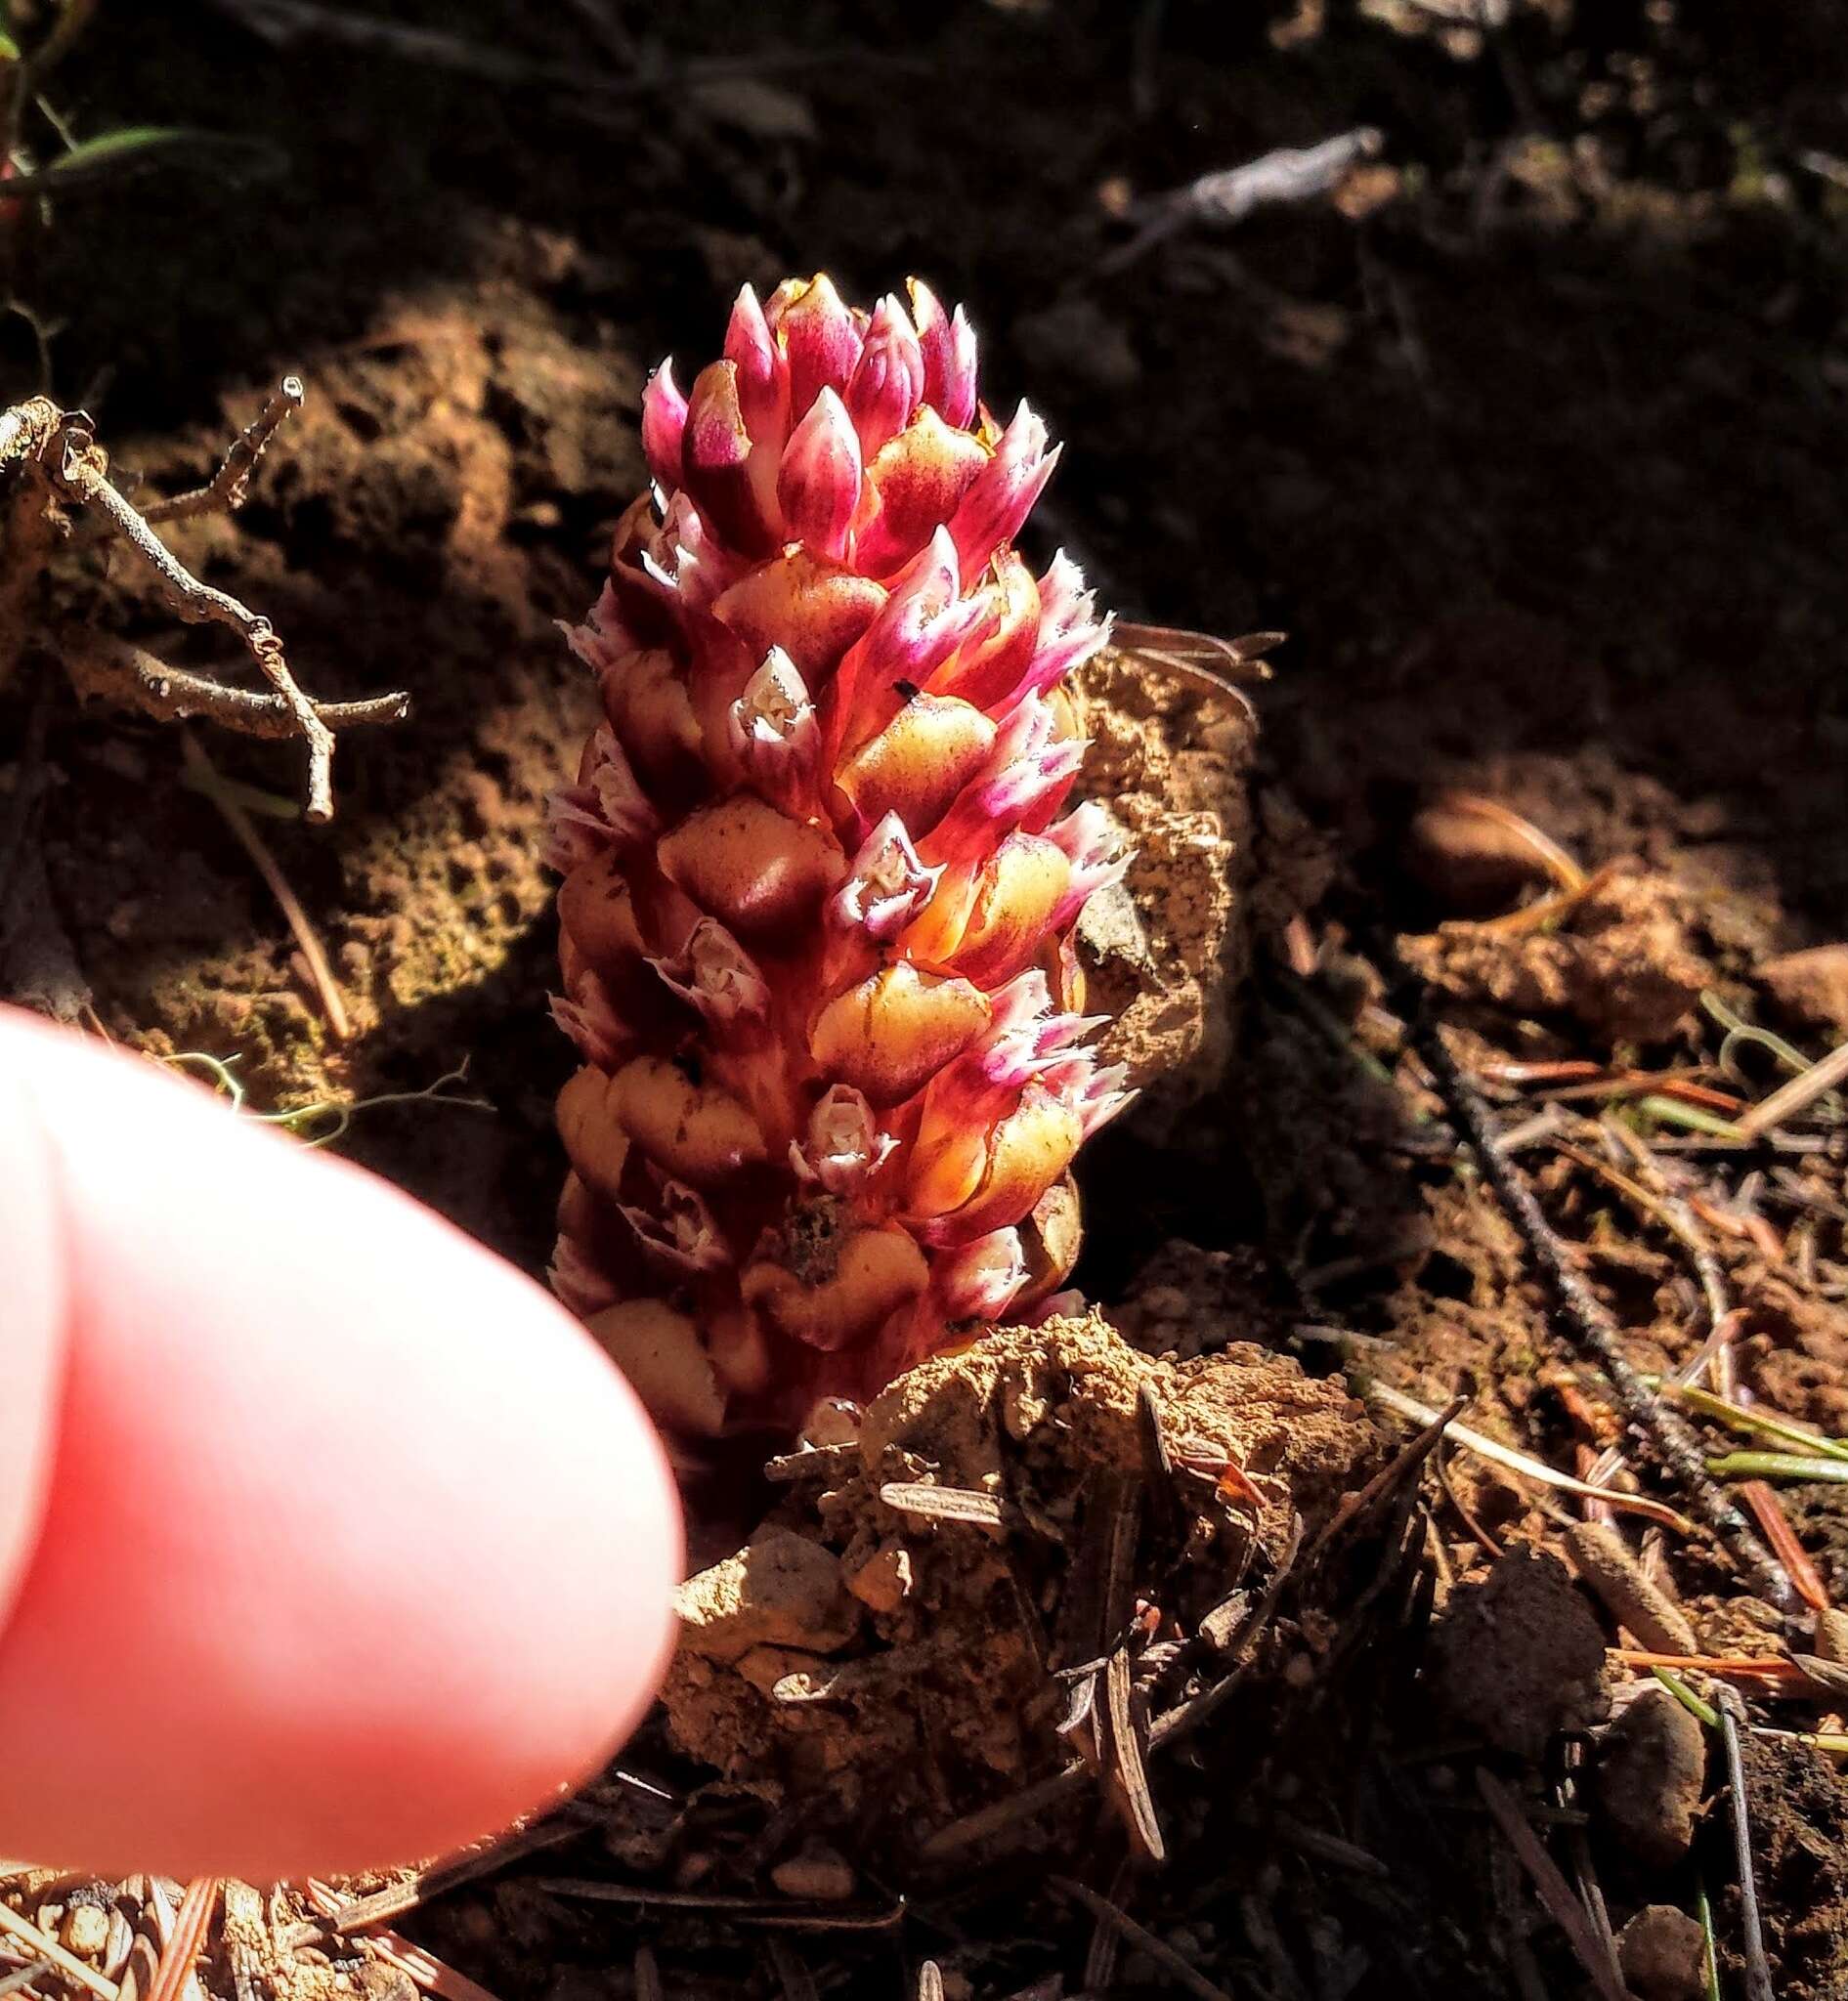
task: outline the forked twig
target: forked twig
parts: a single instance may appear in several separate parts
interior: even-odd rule
[[[25,599],[50,553],[54,501],[86,510],[95,533],[123,541],[158,579],[171,610],[184,623],[218,623],[236,633],[271,689],[267,698],[166,666],[140,649],[64,630],[52,641],[67,649],[66,667],[82,692],[108,694],[160,718],[195,713],[247,736],[300,738],[309,750],[304,814],[313,823],[332,818],[331,762],[336,727],[400,720],[409,705],[402,693],[361,703],[317,703],[304,695],[288,664],[281,640],[268,618],[195,576],[156,535],[150,523],[191,518],[214,508],[234,509],[243,500],[251,474],[279,426],[303,402],[301,382],[290,376],[234,443],[214,478],[201,488],[138,509],[115,486],[89,419],[39,397],[0,412],[0,475],[15,474],[18,494],[9,510],[7,563],[0,575],[0,675],[28,629]]]

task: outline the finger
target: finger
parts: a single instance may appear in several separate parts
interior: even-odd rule
[[[38,1200],[37,1284],[3,1295],[0,1353],[42,1353],[62,1331],[65,1366],[43,1518],[0,1640],[1,1851],[103,1872],[234,1873],[257,1880],[430,1854],[501,1824],[594,1766],[642,1713],[666,1654],[679,1550],[676,1505],[659,1446],[626,1386],[576,1323],[528,1281],[387,1184],[240,1121],[194,1088],[0,1009],[0,1068],[25,1112],[0,1139],[0,1217]]]

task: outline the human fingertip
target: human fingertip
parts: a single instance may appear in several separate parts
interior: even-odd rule
[[[647,1709],[669,1649],[681,1547],[677,1498],[660,1442],[626,1384],[576,1321],[528,1279],[389,1184],[232,1118],[203,1092],[48,1030],[11,1026],[36,1043],[23,1095],[63,1195],[67,1363],[43,1523],[0,1641],[0,1710],[34,1718],[0,1799],[0,1848],[103,1871],[147,1868],[268,1878],[399,1861],[454,1847],[509,1821],[594,1768]]]

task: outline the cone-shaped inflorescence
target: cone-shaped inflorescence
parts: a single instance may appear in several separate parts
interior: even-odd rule
[[[609,583],[571,644],[597,676],[605,716],[548,814],[549,861],[561,873],[562,1021],[583,1058],[557,1110],[573,1171],[562,1199],[554,1285],[624,1368],[666,1430],[682,1439],[798,1424],[818,1396],[866,1394],[925,1353],[1033,1305],[1062,1284],[1077,1252],[1077,1207],[1067,1169],[1083,1139],[1124,1103],[1121,1073],[1096,1063],[1071,934],[1084,901],[1124,869],[1106,814],[1068,800],[1085,746],[1063,682],[1106,638],[1077,568],[1060,556],[1037,578],[1011,544],[1058,456],[1024,404],[1003,427],[978,401],[973,333],[921,285],[867,314],[847,308],[823,277],[737,300],[723,353],[683,391],[665,363],[643,393],[642,438],[654,484],[618,526]]]

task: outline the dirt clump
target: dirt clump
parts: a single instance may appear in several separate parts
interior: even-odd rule
[[[1848,1989],[1848,1784],[1822,1754],[1801,1743],[1761,1738],[1753,1734],[1743,1744],[1759,1893],[1769,1949],[1779,1970],[1778,1992],[1782,2001],[1833,2001]],[[1723,1940],[1738,1937],[1738,1891],[1729,1878],[1720,1878],[1727,1886],[1716,1899],[1719,1936]],[[1715,1870],[1731,1840],[1731,1830],[1715,1825],[1710,1836]]]
[[[1507,907],[1525,890],[1549,883],[1553,873],[1539,846],[1513,814],[1504,819],[1449,793],[1417,811],[1407,829],[1401,855],[1409,873],[1442,910],[1455,916],[1481,916]]]
[[[1848,1306],[1804,1293],[1784,1278],[1761,1270],[1740,1296],[1744,1316],[1740,1346],[1746,1377],[1755,1393],[1789,1417],[1833,1433],[1848,1428]]]
[[[1488,925],[1462,921],[1443,923],[1435,933],[1400,940],[1404,960],[1431,985],[1454,999],[1528,1016],[1566,1017],[1605,1043],[1658,1043],[1670,1036],[1713,979],[1713,969],[1691,945],[1694,917],[1688,892],[1665,876],[1618,870],[1582,895],[1556,929],[1512,938]]]
[[[1603,1715],[1609,1702],[1603,1680],[1605,1645],[1597,1621],[1558,1558],[1524,1545],[1509,1550],[1479,1583],[1461,1585],[1451,1597],[1434,1636],[1427,1676],[1437,1705],[1501,1750],[1536,1762],[1556,1731],[1585,1727]]]
[[[1807,1026],[1848,1036],[1848,944],[1836,943],[1815,947],[1784,955],[1759,966],[1754,977],[1783,1011]]]
[[[1705,1939],[1699,1921],[1672,1905],[1650,1905],[1633,1915],[1617,1936],[1618,1962],[1624,1980],[1642,2001],[1698,2001],[1704,1990]]]
[[[1310,1381],[1294,1363],[1245,1343],[1209,1358],[1172,1364],[1137,1353],[1100,1315],[997,1331],[969,1347],[921,1363],[871,1403],[854,1444],[813,1448],[781,1464],[792,1490],[749,1549],[692,1579],[681,1595],[686,1626],[663,1699],[677,1748],[775,1800],[795,1795],[829,1823],[924,1831],[1066,1764],[1070,1750],[1055,1728],[1067,1696],[1058,1682],[1060,1616],[1107,1483],[1142,1476],[1146,1395],[1170,1452],[1208,1470],[1173,1475],[1182,1520],[1145,1552],[1148,1575],[1161,1577],[1162,1632],[1187,1634],[1235,1590],[1248,1565],[1280,1560],[1299,1513],[1310,1535],[1379,1462],[1373,1426],[1339,1384]],[[1259,1510],[1220,1502],[1211,1469],[1239,1466],[1263,1498]]]
[[[1231,1053],[1234,1028],[1233,1000],[1249,960],[1244,903],[1252,851],[1248,782],[1257,741],[1256,718],[1236,698],[1213,696],[1141,657],[1110,649],[1081,670],[1075,693],[1090,745],[1082,782],[1086,795],[1105,804],[1135,851],[1122,896],[1096,899],[1079,931],[1090,989],[1088,1007],[1113,1017],[1101,1040],[1106,1061],[1124,1063],[1143,1098],[1135,1115],[1153,1134],[1221,1081]]]

